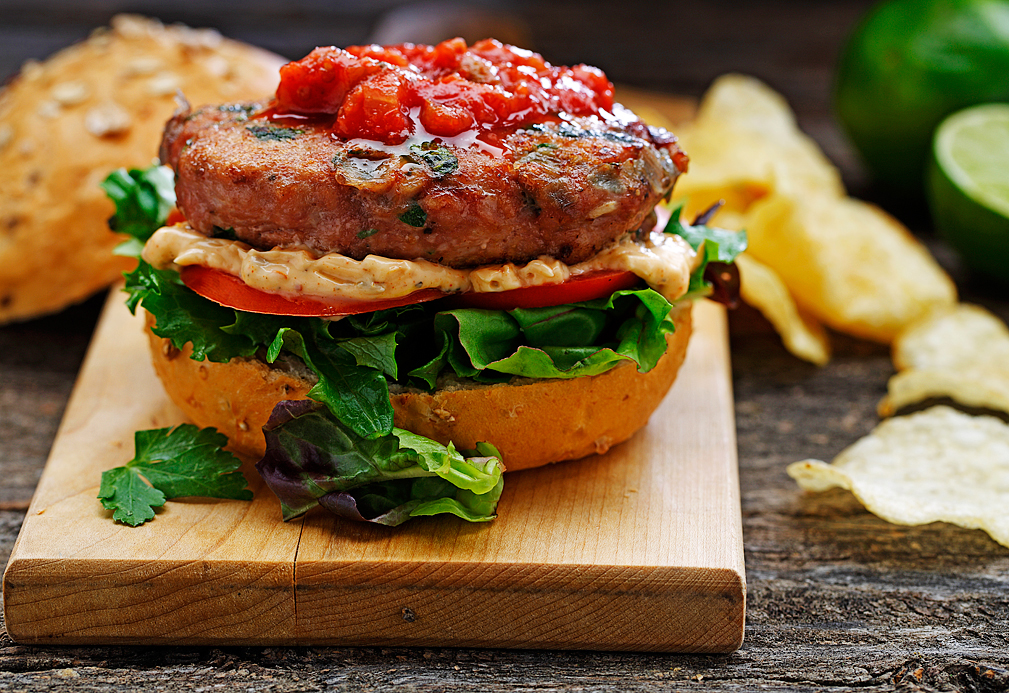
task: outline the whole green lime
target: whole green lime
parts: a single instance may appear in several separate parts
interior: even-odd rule
[[[874,7],[862,20],[847,43],[840,59],[835,87],[835,104],[838,117],[877,180],[892,192],[920,198],[933,130],[947,114],[977,103],[1009,101],[1009,0],[889,0]]]
[[[972,107],[955,113],[942,122],[936,131],[927,181],[929,201],[936,227],[959,253],[966,264],[979,273],[1005,282],[1009,280],[1009,104],[986,104]]]

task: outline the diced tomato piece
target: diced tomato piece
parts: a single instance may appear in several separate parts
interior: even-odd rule
[[[477,118],[481,123],[492,126],[504,123],[515,112],[516,99],[498,85],[485,85],[485,89],[481,93],[481,100],[486,108],[477,114]]]
[[[560,76],[557,83],[560,88],[556,90],[557,96],[557,107],[559,111],[575,115],[595,112],[595,95],[583,84],[568,73]]]
[[[461,38],[453,38],[433,46],[417,45],[411,44],[408,53],[410,62],[420,68],[422,73],[429,78],[434,79],[456,72],[460,68],[463,56],[468,52],[466,42]],[[405,45],[402,50],[407,51]]]
[[[347,95],[361,80],[384,69],[378,62],[369,58],[360,58],[336,47],[322,47],[314,50],[301,60],[284,65],[280,70],[281,79],[276,94],[279,109],[305,113],[337,113]]]
[[[463,57],[467,51],[466,41],[461,38],[457,37],[452,39],[446,40],[434,47],[431,64],[433,68],[449,72],[453,72],[459,69]]]
[[[595,107],[608,111],[612,111],[614,102],[614,87],[602,70],[595,67],[582,64],[570,68],[570,72],[573,78],[585,85],[594,96]]]
[[[417,93],[421,103],[420,119],[426,130],[432,134],[448,137],[457,135],[474,127],[477,122],[484,124],[498,122],[500,119],[495,108],[488,101],[502,102],[506,96],[492,86],[471,82],[458,75],[451,75],[436,82],[423,82],[417,86]]]
[[[470,51],[498,65],[511,64],[531,67],[538,71],[547,70],[547,63],[538,53],[504,44],[494,39],[484,39],[470,46]]]
[[[401,144],[414,132],[409,110],[414,100],[410,82],[404,74],[390,70],[375,74],[362,81],[349,93],[340,109],[334,127],[336,134],[349,139],[357,137],[381,141],[387,144]]]
[[[432,135],[443,137],[453,137],[473,128],[476,122],[474,115],[465,105],[448,102],[429,101],[425,100],[421,107],[419,118],[425,130]]]
[[[375,44],[363,46],[354,46],[346,48],[348,52],[360,58],[369,58],[378,61],[384,62],[401,67],[406,67],[411,63],[398,46],[383,46]]]

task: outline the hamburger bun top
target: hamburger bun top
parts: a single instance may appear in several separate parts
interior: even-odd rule
[[[116,210],[98,185],[114,168],[148,167],[156,156],[165,123],[176,108],[179,91],[195,104],[255,98],[274,91],[284,58],[220,36],[215,30],[173,26],[133,15],[118,15],[109,28],[98,29],[87,40],[63,50],[41,63],[30,60],[0,93],[0,324],[62,310],[107,286],[136,261],[112,255],[112,250],[123,238],[108,231],[107,220]]]

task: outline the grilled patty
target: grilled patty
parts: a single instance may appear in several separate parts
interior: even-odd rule
[[[369,254],[406,259],[426,259],[455,267],[527,261],[546,254],[571,264],[587,259],[622,234],[653,223],[652,207],[671,190],[687,159],[668,132],[646,126],[627,112],[625,118],[604,120],[594,116],[557,119],[480,138],[416,138],[395,147],[365,140],[344,141],[334,136],[326,119],[269,119],[266,103],[230,105],[178,112],[166,126],[160,157],[176,171],[178,204],[192,226],[206,235],[233,237],[259,248],[306,248],[318,254],[337,252],[359,259]]]

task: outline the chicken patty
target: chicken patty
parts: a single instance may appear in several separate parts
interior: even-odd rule
[[[406,259],[426,259],[457,267],[503,262],[524,262],[546,254],[571,264],[585,260],[625,232],[642,228],[657,202],[669,193],[686,159],[669,133],[647,127],[634,118],[607,121],[594,116],[547,122],[516,129],[492,144],[477,139],[464,143],[421,138],[394,146],[363,140],[342,141],[333,137],[327,124],[309,119],[294,125],[257,117],[267,104],[240,104],[177,112],[166,128],[160,156],[176,171],[178,204],[192,226],[206,235],[234,237],[258,248],[306,248],[318,254],[336,252],[360,259],[369,254]]]

